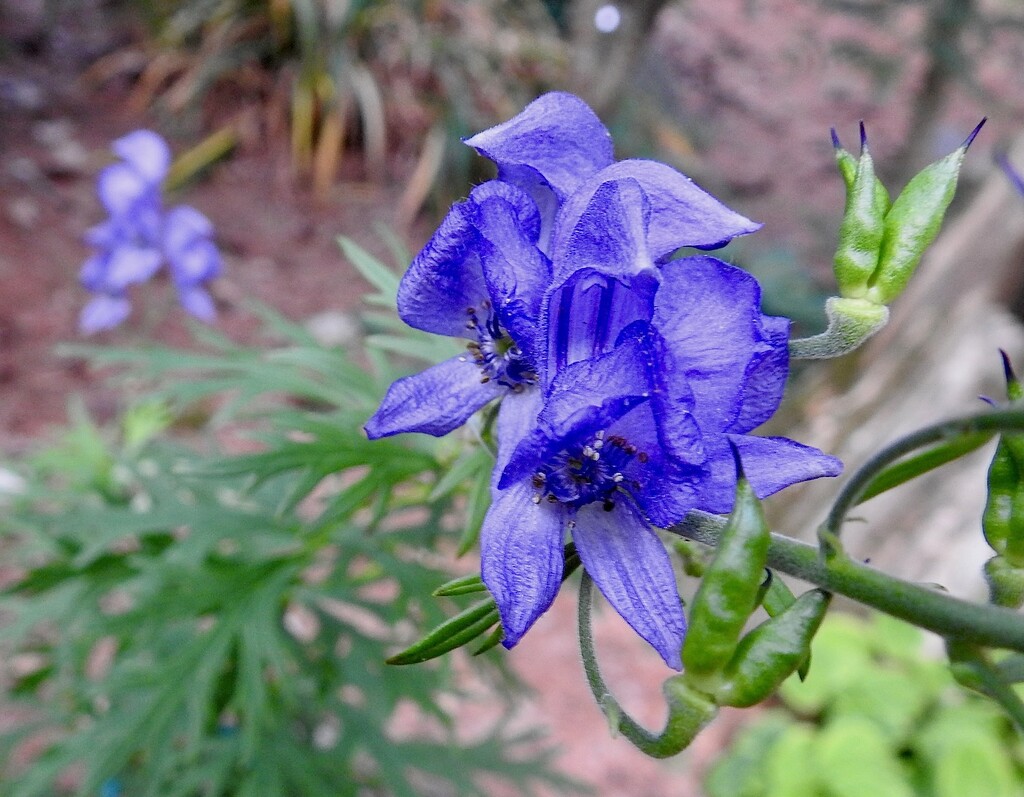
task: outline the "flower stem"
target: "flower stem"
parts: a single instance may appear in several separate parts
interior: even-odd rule
[[[998,669],[993,665],[984,652],[971,646],[960,643],[949,643],[948,648],[950,661],[956,665],[968,668],[977,682],[975,688],[998,702],[1017,727],[1019,732],[1024,733],[1024,703],[1019,695],[1002,677]]]
[[[585,571],[582,576],[579,593],[578,624],[581,653],[588,683],[594,697],[611,724],[613,733],[618,731],[646,755],[656,758],[665,758],[675,755],[685,748],[717,713],[717,706],[706,696],[689,687],[680,676],[674,676],[665,682],[664,689],[669,711],[665,727],[659,735],[648,731],[625,712],[613,697],[600,672],[595,651],[591,621],[593,581]]]
[[[808,338],[792,339],[789,344],[790,359],[825,359],[841,357],[853,351],[886,325],[889,316],[888,307],[862,299],[839,297],[830,297],[826,302],[826,312],[828,319],[828,328],[822,333]]]
[[[837,538],[846,516],[851,509],[856,506],[876,475],[893,462],[910,453],[929,444],[985,433],[1012,432],[1024,431],[1024,410],[1014,408],[982,412],[938,423],[924,428],[902,438],[875,455],[856,472],[845,485],[836,499],[821,530]]]
[[[1003,607],[971,603],[940,591],[905,581],[854,561],[841,554],[824,561],[816,547],[773,532],[768,557],[768,566],[934,632],[946,638],[991,647],[1024,651],[1024,616]],[[694,510],[669,532],[713,546],[717,544],[725,525],[725,518]],[[1017,412],[1022,428],[1024,416]]]

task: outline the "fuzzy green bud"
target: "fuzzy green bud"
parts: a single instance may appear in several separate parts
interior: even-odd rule
[[[900,295],[920,261],[924,252],[937,235],[945,213],[953,197],[962,163],[968,148],[985,122],[984,118],[959,148],[949,155],[930,165],[913,177],[885,215],[883,233],[876,272],[871,277],[867,298],[886,305]]]
[[[802,595],[786,610],[758,626],[741,640],[732,659],[723,671],[721,684],[715,693],[716,701],[721,705],[747,707],[762,701],[772,694],[787,677],[794,673],[810,653],[810,643],[822,621],[828,607],[830,594],[822,590],[812,590]]]
[[[838,139],[833,129],[833,142],[836,146],[837,164],[846,185],[847,193],[844,215],[839,234],[839,241],[834,260],[834,272],[842,297],[859,298],[866,293],[869,283],[877,268],[884,230],[885,215],[889,208],[888,192],[876,177],[862,122],[861,127],[861,155],[856,161],[850,153],[838,146]]]
[[[697,684],[701,678],[719,671],[732,657],[745,624],[757,605],[770,541],[770,532],[761,505],[741,470],[738,456],[735,451],[738,473],[735,504],[712,560],[708,566],[691,606],[688,630],[682,651],[684,670]]]
[[[984,535],[991,548],[1005,560],[1005,565],[1011,569],[1024,568],[1024,434],[1003,434],[1000,439],[989,468],[987,481],[988,493],[982,520]],[[1007,386],[1007,396],[1012,401],[1018,401],[1024,395],[1024,391],[1005,352],[1001,352]]]

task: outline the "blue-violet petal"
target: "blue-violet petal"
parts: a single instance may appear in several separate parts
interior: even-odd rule
[[[524,166],[540,175],[561,198],[567,196],[584,180],[613,161],[613,144],[609,133],[593,111],[581,99],[569,93],[554,92],[543,95],[529,104],[520,114],[505,122],[466,139],[465,143],[498,164],[500,178],[515,183]]]
[[[634,630],[657,650],[670,668],[681,669],[681,648],[687,627],[671,563],[661,541],[628,500],[619,500],[609,512],[599,504],[589,504],[575,514],[572,536],[584,567],[609,602]]]
[[[141,129],[128,134],[114,141],[111,149],[150,184],[161,183],[166,176],[171,162],[171,152],[165,140],[158,134],[149,130]]]
[[[79,325],[81,331],[85,334],[90,334],[115,327],[124,321],[130,313],[130,304],[127,297],[101,294],[91,299],[81,311]]]
[[[390,386],[376,413],[367,422],[364,428],[371,439],[407,432],[419,432],[435,436],[442,436],[463,424],[475,412],[488,402],[502,394],[505,389],[494,382],[481,383],[481,369],[467,356],[457,356],[431,367],[420,373],[399,379]]]
[[[566,525],[566,509],[555,504],[533,502],[533,491],[528,480],[505,489],[493,491],[493,502],[483,521],[480,538],[482,579],[498,605],[504,632],[503,645],[507,648],[513,647],[542,613],[548,609],[559,589],[563,570],[563,538]]]

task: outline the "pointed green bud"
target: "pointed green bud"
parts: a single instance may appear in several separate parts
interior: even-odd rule
[[[795,603],[796,597],[787,585],[769,569],[767,572],[770,576],[769,585],[762,604],[769,617],[776,617],[783,613]],[[805,679],[810,666],[810,652],[799,666],[797,672],[801,682]]]
[[[756,607],[762,583],[770,539],[770,531],[761,506],[743,473],[738,454],[734,448],[738,474],[735,504],[711,562],[707,567],[691,606],[688,630],[682,651],[683,668],[696,686],[701,677],[716,673],[731,659],[745,624]]]
[[[1024,568],[1024,434],[1002,434],[989,468],[987,480],[988,494],[982,518],[982,526],[986,541],[995,552],[1005,559],[1006,566],[1010,568]],[[1012,401],[1018,401],[1024,392],[1006,353],[1001,351],[1007,387],[1007,396]]]
[[[751,706],[767,698],[793,673],[810,654],[810,643],[828,609],[830,594],[822,590],[813,590],[802,595],[786,610],[758,626],[741,640],[732,659],[722,673],[722,681],[715,693],[717,704],[739,707]]]
[[[847,187],[847,197],[837,250],[834,259],[834,272],[842,297],[861,298],[867,291],[870,279],[877,269],[884,230],[885,215],[889,207],[888,193],[876,176],[864,129],[861,122],[861,155],[856,161],[844,150],[837,150],[837,162]],[[834,144],[839,140],[834,136]]]
[[[985,122],[984,118],[960,147],[952,153],[927,167],[911,180],[886,214],[877,270],[871,279],[866,297],[881,304],[887,304],[900,295],[916,268],[924,252],[937,235],[945,213],[953,197],[962,163],[968,148]]]
[[[786,610],[795,602],[796,598],[788,586],[774,572],[767,569],[768,579],[768,585],[762,603],[765,610],[770,617],[777,616]]]
[[[843,148],[835,128],[831,128],[830,131],[836,162],[847,191],[847,200],[853,187],[857,165],[857,160],[850,152]]]
[[[1003,365],[1005,379],[1007,386],[1007,397],[1011,402],[1020,400],[1024,395],[1024,388],[1021,384],[1014,371],[1008,355],[1004,350],[1000,350],[1000,353]]]

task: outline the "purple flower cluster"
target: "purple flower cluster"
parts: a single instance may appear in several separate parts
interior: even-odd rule
[[[131,312],[126,290],[131,285],[149,280],[166,262],[183,308],[201,320],[210,321],[215,317],[214,303],[203,285],[221,271],[221,258],[213,239],[213,227],[205,216],[191,206],[179,205],[165,211],[161,197],[161,188],[170,166],[170,150],[161,136],[148,130],[138,130],[115,141],[111,148],[121,160],[105,168],[99,175],[97,186],[99,197],[110,217],[89,230],[86,239],[96,252],[81,266],[81,284],[96,296],[82,309],[80,327],[85,334],[118,326]]]
[[[750,435],[777,410],[787,377],[789,321],[761,313],[759,284],[748,274],[706,254],[672,259],[680,248],[714,249],[761,226],[730,210],[671,167],[649,160],[614,160],[610,135],[590,108],[574,95],[553,92],[537,99],[514,118],[465,142],[496,163],[499,177],[475,188],[465,201],[454,206],[405,274],[398,293],[398,314],[416,329],[468,339],[466,353],[394,383],[365,429],[371,438],[412,431],[441,436],[464,423],[479,407],[500,398],[496,427],[498,447],[490,507],[481,532],[482,577],[500,609],[506,647],[512,647],[551,604],[562,580],[564,540],[572,538],[584,566],[613,607],[677,670],[686,625],[670,560],[654,529],[675,524],[693,509],[726,514],[735,499],[733,445],[756,492],[762,498],[796,482],[840,473],[839,460],[786,438]]]

